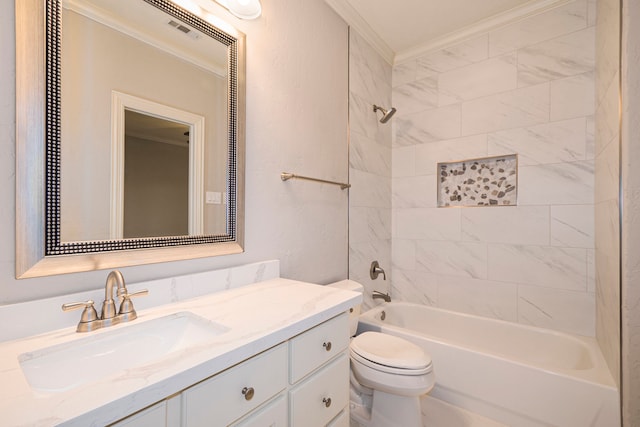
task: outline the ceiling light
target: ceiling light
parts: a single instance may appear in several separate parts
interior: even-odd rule
[[[171,0],[179,6],[196,15],[200,14],[201,10],[200,6],[193,1],[191,0]]]
[[[216,0],[216,2],[223,6],[231,13],[237,17],[243,19],[249,20],[258,18],[261,14],[262,10],[260,0]]]

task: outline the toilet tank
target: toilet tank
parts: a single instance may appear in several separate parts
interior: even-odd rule
[[[362,294],[364,290],[363,286],[359,283],[352,280],[347,279],[341,281],[335,282],[326,286],[328,286],[360,293]],[[358,320],[361,310],[359,303],[351,309],[349,316],[350,330],[350,336],[355,336],[356,334],[358,324]]]

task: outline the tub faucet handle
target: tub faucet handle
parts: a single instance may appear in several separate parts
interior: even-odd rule
[[[371,263],[370,272],[370,276],[372,280],[374,280],[378,278],[379,274],[383,274],[383,280],[386,280],[386,275],[384,269],[381,268],[378,261],[376,260]]]

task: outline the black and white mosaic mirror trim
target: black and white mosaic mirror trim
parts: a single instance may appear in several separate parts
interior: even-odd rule
[[[164,247],[231,242],[237,239],[237,171],[236,167],[237,149],[237,128],[236,117],[238,106],[238,72],[236,67],[238,55],[238,40],[196,16],[167,0],[143,0],[168,14],[186,23],[227,46],[229,58],[228,80],[229,102],[228,119],[229,123],[228,144],[228,168],[227,233],[216,235],[188,236],[174,236],[74,242],[62,242],[60,236],[60,211],[61,119],[60,109],[61,89],[60,85],[61,77],[61,0],[46,1],[46,110],[47,122],[45,142],[46,158],[45,242],[45,252],[46,256],[57,255],[66,255]]]
[[[517,154],[473,159],[454,162],[443,162],[437,164],[438,193],[438,207],[462,207],[511,206],[517,205]]]

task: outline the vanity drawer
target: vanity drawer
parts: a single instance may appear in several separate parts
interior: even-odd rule
[[[327,423],[327,427],[349,427],[350,425],[349,413],[346,408],[341,412],[341,413],[328,424]]]
[[[183,409],[184,419],[188,427],[207,426],[220,426],[229,424],[257,407],[286,388],[287,360],[287,348],[285,343],[252,358],[184,391]]]
[[[324,426],[346,408],[349,402],[349,359],[346,354],[342,354],[336,359],[294,388],[289,392],[290,414],[290,425],[296,427],[302,426],[307,427]]]
[[[347,313],[344,313],[333,318],[290,340],[289,346],[290,352],[290,383],[294,384],[308,374],[347,348],[349,344],[349,321]]]
[[[108,426],[111,427],[138,427],[155,426],[160,427],[169,425],[167,422],[167,401],[162,401],[141,411],[127,417]]]
[[[286,395],[282,395],[267,403],[264,407],[257,410],[238,422],[233,424],[232,427],[262,427],[266,426],[273,427],[287,427],[287,400]]]

